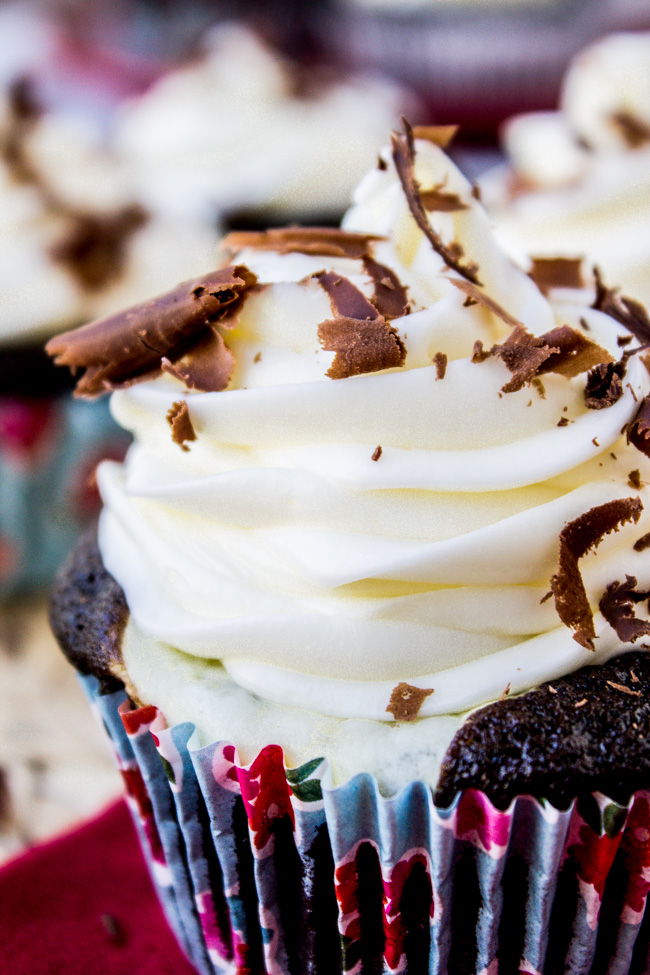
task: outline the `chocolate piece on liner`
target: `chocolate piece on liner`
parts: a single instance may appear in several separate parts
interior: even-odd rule
[[[318,336],[324,349],[337,353],[326,375],[335,380],[352,376],[402,366],[406,355],[405,347],[395,329],[382,318],[367,320],[341,317],[319,323]]]
[[[418,125],[412,127],[413,138],[431,142],[443,150],[447,149],[455,137],[460,127],[457,123],[447,125]]]
[[[123,635],[129,614],[123,590],[104,567],[97,543],[96,531],[92,529],[82,537],[58,574],[53,587],[50,610],[50,622],[54,633],[63,651],[73,665],[83,674],[93,674],[100,680],[105,694],[122,687],[124,669],[121,652]]]
[[[167,414],[167,420],[171,428],[172,440],[181,447],[182,450],[189,451],[186,441],[195,441],[197,438],[191,419],[187,403],[184,399],[173,403]]]
[[[603,312],[616,320],[638,339],[642,345],[650,345],[650,318],[644,304],[632,298],[620,295],[617,290],[608,288],[604,283],[598,267],[596,265],[593,269],[596,294],[591,307]]]
[[[445,755],[435,798],[438,804],[448,806],[458,791],[470,787],[484,791],[497,806],[504,809],[517,795],[527,794],[550,801],[558,807],[565,807],[574,797],[598,791],[623,804],[634,791],[646,788],[650,771],[650,653],[634,650],[598,666],[590,666],[541,686],[522,695],[491,704],[471,714],[457,732]],[[641,691],[640,697],[631,697],[617,690],[612,684]]]
[[[334,272],[319,271],[313,275],[323,289],[329,295],[332,312],[338,317],[361,320],[379,320],[381,316],[377,309],[366,297],[348,278]]]
[[[636,149],[650,142],[650,127],[646,122],[630,112],[625,111],[621,111],[612,114],[610,118],[624,139],[628,148],[632,149]]]
[[[392,269],[378,262],[368,255],[363,255],[363,266],[365,271],[371,278],[374,284],[374,291],[372,303],[382,316],[388,320],[406,315],[410,310],[407,294],[407,288],[400,281],[398,277]]]
[[[549,582],[555,599],[555,608],[562,622],[573,631],[573,639],[586,649],[594,650],[595,631],[593,617],[578,564],[579,560],[598,546],[604,537],[628,522],[637,523],[644,506],[639,497],[613,500],[590,509],[566,525],[560,533],[558,568]]]
[[[315,227],[288,227],[276,228],[258,232],[250,231],[232,232],[225,237],[221,245],[221,249],[235,253],[247,247],[254,249],[276,251],[281,254],[298,253],[309,255],[339,257],[359,259],[368,253],[370,244],[375,241],[385,239],[377,235],[349,232],[339,228]]]
[[[532,266],[528,274],[543,294],[547,294],[551,290],[555,288],[570,288],[574,289],[583,288],[585,284],[582,274],[582,258],[550,257],[532,257]]]
[[[650,635],[650,623],[636,616],[633,609],[633,604],[646,601],[650,595],[650,591],[636,591],[637,580],[634,576],[626,575],[626,582],[616,581],[608,585],[605,593],[600,600],[599,608],[604,618],[615,631],[620,640],[625,643],[633,643],[642,637]]]
[[[478,268],[476,264],[463,265],[460,259],[463,254],[462,248],[456,241],[447,246],[430,225],[421,197],[421,188],[414,174],[414,165],[415,153],[413,141],[413,132],[408,122],[402,118],[404,132],[400,133],[394,132],[392,136],[392,151],[395,167],[411,213],[416,223],[428,240],[436,253],[440,256],[447,266],[455,271],[468,281],[481,285],[477,275]]]
[[[243,265],[227,267],[179,285],[169,293],[117,314],[55,337],[48,342],[46,349],[59,365],[68,365],[74,370],[81,368],[86,371],[77,384],[76,395],[92,397],[114,389],[124,388],[160,374],[165,359],[172,364],[189,352],[190,345],[208,325],[228,324],[228,316],[232,306],[241,302],[247,292],[256,282],[256,277]]]
[[[638,450],[650,458],[650,396],[646,396],[642,401],[636,414],[628,426],[626,434],[628,443],[632,443]]]
[[[392,691],[389,703],[386,708],[386,713],[392,713],[394,720],[408,722],[416,720],[424,700],[434,692],[434,688],[423,689],[400,681]]]

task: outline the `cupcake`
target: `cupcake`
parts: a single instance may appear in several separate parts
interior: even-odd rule
[[[605,38],[577,55],[565,76],[558,111],[525,114],[509,120],[503,130],[503,142],[509,163],[486,175],[480,182],[485,202],[496,221],[499,239],[515,257],[525,261],[525,255],[554,256],[580,256],[599,266],[610,282],[647,303],[650,299],[650,242],[646,228],[650,217],[650,33],[620,33]]]
[[[556,261],[533,281],[500,250],[475,190],[444,154],[447,130],[404,127],[359,186],[341,229],[291,228],[229,235],[222,267],[146,304],[51,340],[49,354],[80,372],[77,393],[92,397],[112,389],[113,415],[135,438],[124,465],[103,464],[98,475],[104,505],[97,538],[88,535],[70,558],[55,587],[51,613],[55,632],[112,736],[151,868],[172,926],[199,971],[342,972],[642,971],[649,835],[648,664],[649,510],[647,314],[573,262]]]
[[[48,582],[81,527],[99,511],[96,491],[88,485],[98,461],[105,456],[122,456],[129,439],[113,422],[104,403],[73,403],[68,395],[71,384],[61,371],[54,370],[42,349],[45,337],[155,294],[182,268],[183,275],[205,271],[213,263],[217,237],[202,227],[188,226],[152,215],[129,193],[122,170],[83,125],[59,113],[43,111],[28,79],[16,80],[0,100],[0,194],[4,219],[0,228],[0,476],[3,487],[0,505],[0,597]]]
[[[262,220],[278,223],[316,218],[337,224],[348,205],[354,186],[375,161],[386,131],[414,100],[392,82],[356,74],[345,78],[322,76],[315,70],[308,74],[296,64],[282,58],[247,27],[225,23],[203,36],[202,51],[196,60],[167,73],[143,95],[126,104],[116,123],[113,142],[137,184],[146,203],[156,210],[191,213],[206,220],[240,225]]]

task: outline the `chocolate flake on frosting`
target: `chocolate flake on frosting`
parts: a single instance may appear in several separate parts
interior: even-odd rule
[[[388,320],[406,315],[410,311],[409,306],[406,287],[402,284],[393,270],[378,262],[368,255],[363,256],[363,266],[365,271],[373,281],[374,289],[372,303],[379,312]]]
[[[610,116],[611,120],[617,128],[630,149],[636,149],[650,142],[650,126],[644,121],[637,116],[627,111],[615,112]]]
[[[354,375],[374,372],[403,365],[406,353],[404,346],[395,329],[381,317],[371,320],[361,320],[353,318],[340,317],[319,323],[318,330],[319,339],[325,349],[337,353],[326,375],[333,379],[347,378]]]
[[[332,311],[336,317],[355,319],[362,321],[374,321],[381,318],[380,314],[377,309],[353,283],[347,278],[334,272],[321,271],[313,275],[329,297]]]
[[[580,288],[585,287],[581,268],[582,258],[548,257],[533,257],[531,269],[529,275],[541,291],[546,294],[553,288]]]
[[[185,349],[183,354],[172,362],[165,356],[161,361],[162,371],[177,378],[188,388],[200,391],[220,391],[226,388],[234,367],[234,357],[219,331],[210,326],[205,326]]]
[[[477,339],[474,343],[471,359],[472,363],[481,363],[490,357],[490,351],[484,350],[482,341]]]
[[[477,274],[478,268],[475,264],[465,265],[461,263],[462,249],[456,242],[446,245],[430,224],[421,197],[421,189],[414,173],[415,154],[412,129],[407,121],[402,119],[404,131],[400,133],[394,132],[392,136],[392,153],[397,173],[411,213],[416,223],[429,241],[434,250],[443,260],[447,266],[454,270],[464,278],[476,284],[480,284]]]
[[[389,703],[385,711],[391,713],[396,721],[403,721],[408,722],[416,720],[423,703],[426,698],[435,692],[433,688],[423,689],[401,681],[392,691]]]
[[[189,450],[185,441],[192,441],[196,440],[196,433],[193,426],[186,401],[182,400],[173,403],[167,414],[167,419],[172,431],[172,440],[177,444],[185,451]]]
[[[635,551],[640,552],[650,548],[650,531],[642,536],[635,542],[633,547]]]
[[[436,381],[444,379],[447,366],[447,355],[441,352],[437,352],[432,359],[436,369]]]
[[[628,521],[638,522],[643,506],[639,498],[615,499],[592,508],[565,526],[559,537],[559,556],[557,573],[552,576],[550,583],[555,599],[556,610],[563,623],[574,631],[573,639],[586,649],[594,650],[595,631],[593,617],[578,564],[579,560],[591,550],[596,548],[605,535],[617,530]]]
[[[137,204],[130,204],[113,213],[98,214],[70,211],[69,216],[69,226],[64,236],[50,247],[50,255],[53,260],[64,265],[83,287],[89,291],[99,289],[120,278],[126,263],[125,245],[133,234],[147,222],[148,215],[145,209]]]
[[[570,326],[557,327],[542,335],[541,339],[549,346],[553,346],[557,348],[539,368],[539,373],[555,372],[568,378],[573,378],[597,365],[609,363],[614,361],[609,352]]]
[[[383,452],[382,447],[378,445],[371,456],[371,460],[375,462],[379,461],[381,457]]]
[[[629,486],[637,490],[638,490],[642,487],[642,483],[639,469],[631,470],[628,476],[628,482]]]
[[[596,291],[595,299],[591,307],[607,314],[622,325],[644,345],[650,344],[650,318],[644,305],[635,299],[620,295],[616,289],[610,289],[604,284],[598,267],[594,267],[593,271]]]
[[[633,576],[627,575],[624,583],[616,581],[608,585],[605,593],[600,600],[599,608],[604,618],[615,631],[620,640],[625,643],[633,643],[642,637],[650,635],[650,622],[638,618],[633,611],[633,605],[647,600],[650,595],[649,591],[636,591],[637,579]]]
[[[429,189],[425,190],[420,189],[420,198],[424,207],[427,212],[459,212],[469,209],[468,205],[462,201],[458,194],[444,192],[444,183],[440,183]]]
[[[650,458],[650,395],[643,399],[637,412],[627,429],[627,439],[628,443],[632,443],[638,450]]]
[[[377,235],[349,232],[339,228],[298,227],[271,228],[264,231],[235,231],[227,235],[222,243],[222,249],[235,253],[244,248],[276,251],[281,254],[296,253],[320,256],[343,257],[359,259],[366,255],[372,242],[383,239]]]
[[[504,343],[492,347],[491,354],[500,357],[513,375],[512,379],[502,387],[502,391],[506,393],[517,391],[526,384],[531,382],[536,375],[540,367],[551,354],[559,352],[559,348],[548,346],[542,337],[538,337],[527,331],[523,325],[517,325],[510,334]]]
[[[184,359],[177,369],[187,371],[187,363],[193,352],[200,358],[212,341],[205,326],[217,326],[255,283],[257,279],[244,265],[227,267],[179,285],[171,292],[120,313],[54,337],[45,348],[57,364],[85,370],[76,387],[76,395],[92,397],[114,389],[123,388],[159,375],[163,367],[168,371],[180,360]],[[224,369],[219,365],[213,374],[219,382],[210,385],[210,391],[223,387]]]
[[[589,409],[599,409],[608,408],[618,401],[623,393],[622,379],[625,374],[626,369],[624,361],[603,363],[594,367],[588,374],[585,390],[585,406]]]

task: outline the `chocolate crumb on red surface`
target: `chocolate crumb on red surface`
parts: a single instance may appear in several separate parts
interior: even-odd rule
[[[371,456],[371,460],[377,462],[381,457],[383,452],[382,447],[378,445]]]
[[[632,443],[638,450],[650,458],[650,395],[643,399],[635,416],[627,427],[626,435],[628,443]]]
[[[332,364],[326,373],[329,378],[338,379],[366,373],[370,373],[403,365],[406,354],[405,348],[395,329],[381,317],[370,321],[339,317],[319,323],[318,336],[323,348],[336,353]]]
[[[650,623],[636,616],[633,609],[634,604],[646,602],[650,595],[650,591],[636,591],[637,579],[633,576],[627,575],[625,582],[615,581],[608,585],[605,593],[600,600],[599,607],[603,616],[624,643],[633,643],[643,637],[650,635]]]
[[[529,275],[544,295],[554,288],[581,288],[585,286],[582,274],[582,258],[553,257],[532,257],[532,265]]]
[[[386,712],[391,713],[396,721],[410,722],[416,720],[424,700],[434,692],[433,688],[424,689],[411,685],[406,682],[399,682],[392,691],[389,703],[386,708]]]
[[[447,363],[447,355],[441,352],[437,352],[432,359],[436,369],[436,381],[444,379],[446,373]]]
[[[185,451],[189,450],[186,441],[195,441],[197,438],[191,419],[187,403],[184,399],[173,403],[167,414],[167,420],[170,425],[173,441],[177,444]]]
[[[622,803],[636,790],[646,788],[650,768],[650,653],[633,651],[601,665],[587,667],[517,697],[491,704],[470,715],[455,736],[444,759],[436,796],[437,803],[448,805],[458,791],[470,787],[484,791],[497,806],[504,809],[515,796],[525,794],[547,799],[558,807],[564,807],[576,796],[598,791]],[[613,692],[608,680],[626,687],[632,682],[629,673],[631,666],[638,677],[633,689],[641,691],[639,698]],[[637,729],[641,729],[644,738],[639,742]]]
[[[206,342],[214,344],[209,334],[222,322],[226,328],[232,320],[233,306],[238,305],[256,282],[256,277],[243,265],[227,267],[179,285],[171,292],[120,313],[54,337],[45,347],[57,364],[85,370],[76,387],[76,395],[94,397],[111,390],[123,388],[159,375],[166,359],[166,368],[195,351],[199,356]],[[223,381],[224,370],[222,362],[215,374]]]
[[[376,235],[351,232],[339,228],[317,227],[287,227],[285,228],[273,228],[263,231],[234,231],[225,237],[221,246],[223,250],[235,252],[248,247],[255,249],[276,251],[281,254],[296,253],[319,256],[344,257],[358,259],[369,253],[371,243],[385,238]]]
[[[593,617],[578,564],[579,560],[598,546],[604,537],[630,521],[637,523],[644,506],[639,498],[615,499],[590,509],[566,525],[559,535],[559,548],[558,569],[551,579],[551,588],[554,594],[556,611],[564,624],[574,631],[573,639],[586,649],[594,650],[595,631]]]
[[[458,243],[445,244],[429,223],[421,198],[421,188],[414,174],[415,151],[413,141],[413,131],[407,121],[403,119],[403,133],[394,132],[392,136],[392,153],[397,173],[405,195],[409,209],[417,225],[427,238],[434,250],[443,260],[447,266],[455,270],[463,277],[476,284],[480,284],[477,264],[462,264],[462,249]]]

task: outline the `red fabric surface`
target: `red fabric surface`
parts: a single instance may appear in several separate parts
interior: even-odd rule
[[[157,901],[126,805],[121,800],[82,828],[30,851],[0,869],[0,974],[8,975],[197,975],[180,951]]]

